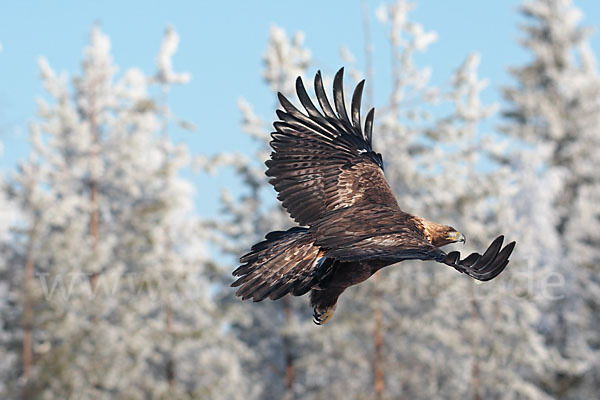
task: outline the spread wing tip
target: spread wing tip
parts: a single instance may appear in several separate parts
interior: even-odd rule
[[[475,279],[482,281],[488,281],[495,278],[505,269],[509,262],[509,258],[513,251],[516,245],[516,241],[513,241],[501,248],[504,240],[504,236],[500,235],[492,242],[482,256],[478,253],[473,253],[464,259],[460,261],[460,253],[456,251],[448,253],[442,262]]]

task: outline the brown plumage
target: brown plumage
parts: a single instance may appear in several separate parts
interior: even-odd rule
[[[364,80],[354,89],[349,116],[344,101],[342,67],[335,76],[333,85],[334,103],[333,108],[325,93],[320,72],[315,76],[314,87],[321,112],[310,99],[300,78],[296,82],[296,91],[306,114],[294,107],[282,94],[278,94],[283,110],[277,110],[278,121],[274,123],[271,158],[266,162],[267,172],[283,206],[301,227],[267,234],[265,240],[253,246],[250,252],[239,259],[243,264],[232,273],[239,278],[231,285],[239,288],[235,295],[258,302],[268,297],[274,301],[288,294],[299,296],[310,291],[315,323],[323,324],[332,316],[338,297],[347,287],[360,283],[385,266],[410,259],[431,260],[446,264],[478,280],[485,281],[495,278],[506,266],[515,241],[502,248],[503,236],[497,237],[483,254],[473,253],[462,260],[456,250],[447,254],[439,248],[452,242],[465,241],[465,237],[450,226],[437,224],[407,213],[401,210],[383,174],[382,156],[372,150],[373,108],[367,113],[363,129],[361,125],[360,106]]]

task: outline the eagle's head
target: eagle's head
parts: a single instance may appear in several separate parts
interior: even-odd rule
[[[437,247],[440,247],[449,244],[459,242],[466,243],[466,237],[451,226],[437,224],[429,221],[424,220],[423,223],[424,232],[427,239],[430,243]]]

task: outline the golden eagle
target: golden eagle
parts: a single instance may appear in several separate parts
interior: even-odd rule
[[[373,108],[368,113],[362,130],[360,109],[364,80],[359,83],[354,91],[349,116],[345,105],[342,68],[336,74],[333,83],[334,111],[326,95],[320,71],[315,75],[314,88],[321,111],[311,102],[300,76],[296,81],[296,92],[307,114],[300,112],[282,93],[277,94],[283,110],[278,110],[270,144],[273,150],[266,171],[282,205],[300,226],[267,234],[265,240],[253,246],[250,252],[239,259],[242,265],[232,273],[238,278],[231,286],[238,287],[237,296],[258,301],[268,298],[275,300],[289,294],[299,296],[311,291],[310,298],[316,324],[323,324],[333,315],[338,297],[347,288],[366,280],[381,268],[406,260],[432,260],[446,264],[478,280],[491,280],[504,270],[516,242],[511,242],[502,249],[503,235],[495,239],[483,254],[473,253],[462,260],[458,251],[446,253],[439,248],[447,244],[466,240],[465,236],[449,226],[437,224],[402,211],[384,176],[382,156],[372,150]]]

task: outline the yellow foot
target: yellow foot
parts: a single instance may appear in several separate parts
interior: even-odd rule
[[[322,310],[318,309],[317,306],[314,307],[313,320],[314,323],[318,325],[322,325],[329,321],[333,315],[335,311],[336,305],[334,305],[329,308],[324,310]]]

